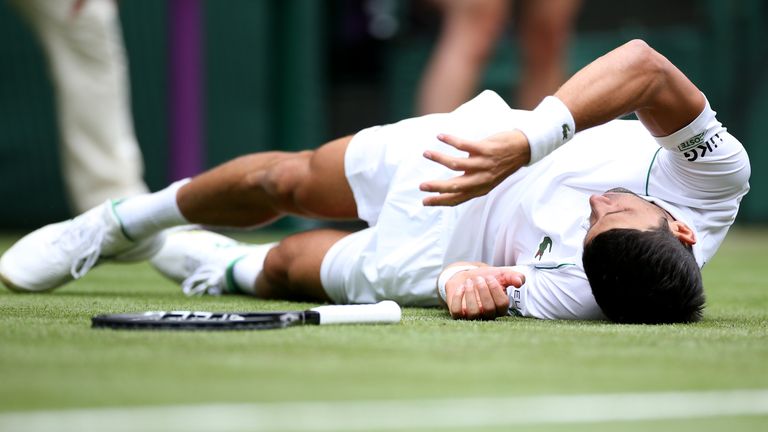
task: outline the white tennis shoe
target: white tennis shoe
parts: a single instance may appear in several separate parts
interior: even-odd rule
[[[272,245],[259,245],[242,243],[228,237],[209,231],[193,227],[184,227],[167,231],[166,241],[158,253],[154,255],[150,262],[159,272],[170,279],[181,283],[183,292],[188,296],[201,295],[220,295],[224,293],[239,293],[233,274],[234,265],[241,259],[254,252],[261,251]]]
[[[116,202],[108,201],[72,219],[45,226],[27,235],[18,241],[0,257],[0,280],[10,289],[23,292],[36,292],[52,290],[72,280],[81,278],[92,268],[99,263],[108,260],[131,262],[147,259],[161,247],[163,237],[162,233],[136,242],[126,235],[114,210]]]

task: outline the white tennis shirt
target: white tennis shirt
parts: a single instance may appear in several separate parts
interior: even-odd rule
[[[615,187],[626,188],[657,204],[695,231],[697,242],[692,248],[698,264],[702,266],[711,259],[735,219],[741,198],[747,193],[750,170],[748,157],[739,141],[727,132],[707,103],[705,110],[689,125],[668,137],[654,138],[638,120],[616,120],[576,134],[572,140],[533,166],[522,168],[486,195],[455,208],[455,227],[445,250],[444,265],[459,261],[480,261],[496,266],[517,265],[526,276],[526,282],[520,289],[509,289],[511,313],[545,319],[599,319],[604,317],[592,295],[582,264],[583,243],[590,212],[588,197]],[[525,121],[528,111],[511,110],[494,92],[486,92],[458,110],[473,111],[479,116],[505,118],[511,129],[518,122]]]

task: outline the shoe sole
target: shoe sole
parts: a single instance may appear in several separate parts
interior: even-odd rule
[[[57,287],[53,287],[41,289],[32,289],[24,287],[21,285],[13,282],[9,277],[5,275],[1,268],[0,271],[0,282],[7,288],[12,292],[21,293],[31,293],[46,292],[51,291]]]
[[[33,292],[32,291],[19,287],[14,284],[1,273],[0,274],[0,282],[1,282],[11,291],[19,293],[29,292]]]

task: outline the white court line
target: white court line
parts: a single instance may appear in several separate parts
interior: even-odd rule
[[[684,419],[747,415],[768,415],[768,389],[723,391],[562,395],[522,397],[502,397],[450,399],[361,401],[288,402],[235,404],[212,404],[20,412],[0,413],[0,431],[107,431],[222,432],[257,431],[330,432],[380,430],[398,431],[428,429],[474,428],[525,425],[618,422],[645,420]]]

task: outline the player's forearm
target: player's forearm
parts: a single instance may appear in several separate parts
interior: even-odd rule
[[[574,75],[555,94],[571,111],[577,131],[587,129],[635,111],[650,133],[656,136],[668,135],[685,126],[699,114],[704,105],[704,98],[694,85],[669,61],[642,41],[634,40],[597,59]]]

